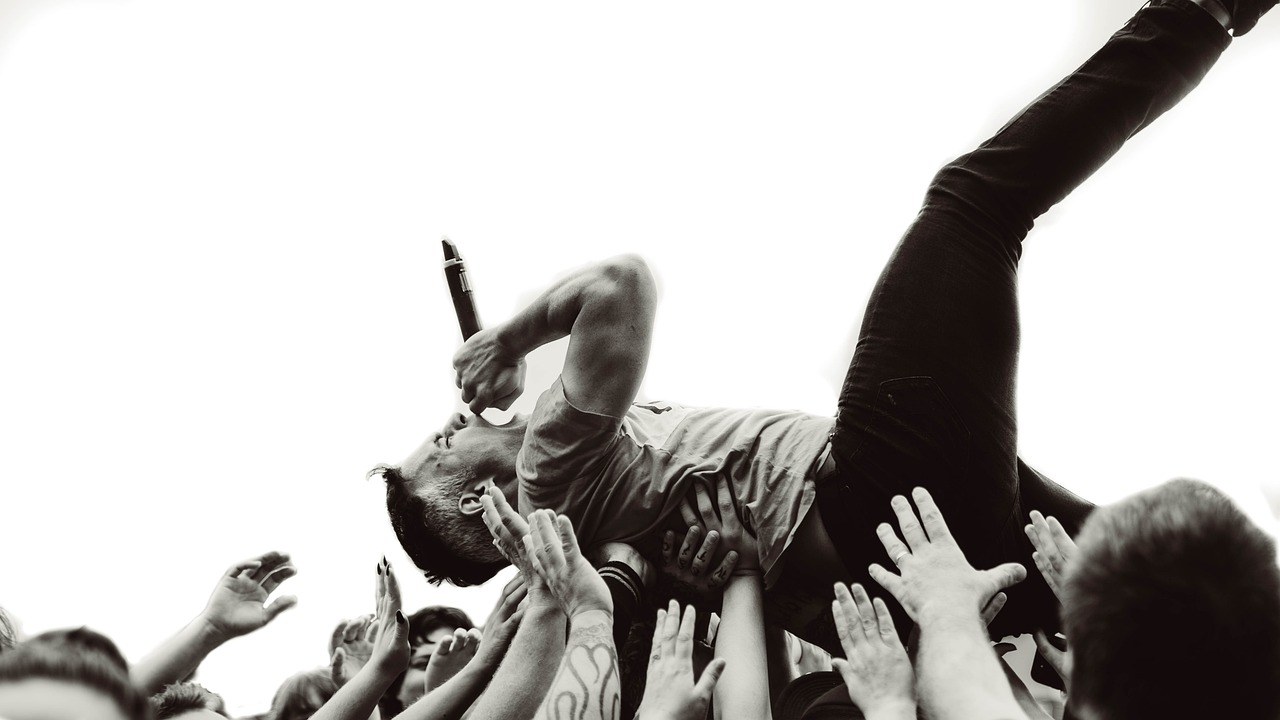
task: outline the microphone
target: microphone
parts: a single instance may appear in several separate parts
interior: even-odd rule
[[[481,329],[481,325],[467,277],[464,263],[453,242],[446,237],[442,239],[444,259],[443,269],[457,317],[463,340],[467,340]]]

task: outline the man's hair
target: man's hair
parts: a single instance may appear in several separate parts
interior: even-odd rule
[[[275,694],[268,716],[270,720],[305,720],[314,714],[337,693],[338,687],[331,677],[329,668],[318,668],[313,670],[297,673],[284,681]]]
[[[436,605],[424,607],[411,615],[408,619],[409,625],[409,635],[408,640],[411,647],[415,647],[426,643],[430,634],[441,628],[472,630],[475,625],[466,613],[460,609],[453,607]]]
[[[209,691],[200,684],[187,682],[168,685],[162,692],[152,696],[150,700],[155,720],[167,720],[185,713],[197,710],[208,710],[227,717],[223,699],[218,695]]]
[[[1220,491],[1198,481],[1174,480],[1094,512],[1079,535],[1079,551],[1068,570],[1063,614],[1065,630],[1072,650],[1071,699],[1104,718],[1275,718],[1280,716],[1280,577],[1273,540],[1254,524]]]
[[[411,484],[395,466],[379,465],[369,472],[368,477],[381,476],[386,486],[386,505],[389,518],[398,540],[409,557],[430,583],[438,585],[444,581],[460,587],[483,584],[508,564],[504,562],[489,562],[474,559],[486,555],[491,547],[491,540],[479,519],[463,516],[457,509],[456,503],[468,483],[466,476],[452,476],[431,479],[435,490],[428,499],[414,492]]]
[[[37,678],[76,684],[94,690],[111,699],[125,716],[133,720],[148,720],[151,711],[146,696],[132,684],[123,657],[114,643],[104,636],[86,628],[72,630],[54,631],[37,636],[0,655],[0,682],[18,682]]]

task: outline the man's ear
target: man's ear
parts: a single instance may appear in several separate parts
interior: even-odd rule
[[[475,516],[484,511],[479,498],[487,493],[489,487],[494,485],[493,477],[485,477],[474,480],[462,493],[459,498],[459,511],[465,516]]]

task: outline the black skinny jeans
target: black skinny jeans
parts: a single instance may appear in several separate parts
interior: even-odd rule
[[[992,629],[996,636],[1058,625],[1056,602],[1031,561],[1032,548],[1022,529],[1032,508],[1057,517],[1073,535],[1094,506],[1033,471],[1017,455],[1014,387],[1019,340],[1016,277],[1021,244],[1036,219],[1097,170],[1132,136],[1193,90],[1230,42],[1227,32],[1205,11],[1186,0],[1170,0],[1144,8],[1078,69],[1033,102],[989,140],[936,173],[921,210],[884,269],[868,303],[857,348],[842,389],[832,444],[837,473],[818,482],[819,509],[849,571],[873,593],[887,599],[901,630],[911,626],[903,611],[865,572],[872,561],[893,569],[873,530],[883,521],[897,528],[888,500],[919,485],[930,490],[969,561],[979,569],[1014,560],[1027,566],[1029,578],[1009,592],[1009,602]]]

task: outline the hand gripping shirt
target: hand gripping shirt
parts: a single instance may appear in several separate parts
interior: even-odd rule
[[[534,509],[550,508],[569,517],[583,546],[614,541],[633,543],[657,532],[692,492],[693,482],[703,482],[712,493],[721,481],[729,481],[743,524],[756,535],[766,586],[772,586],[781,572],[780,558],[815,499],[814,473],[816,461],[825,448],[835,420],[793,411],[683,407],[667,403],[636,403],[620,418],[579,411],[566,397],[559,379],[540,397],[531,416],[516,466],[520,487],[518,510],[526,515]]]

